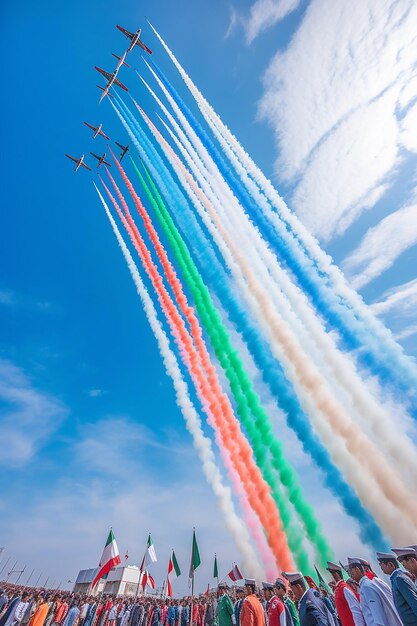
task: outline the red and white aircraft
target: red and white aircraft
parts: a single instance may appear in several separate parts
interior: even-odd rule
[[[118,147],[122,149],[119,159],[120,162],[128,151],[129,150],[129,146],[124,146],[121,144],[117,142],[115,142]]]
[[[100,102],[105,96],[109,94],[109,89],[114,85],[118,86],[127,92],[128,88],[124,85],[117,79],[117,75],[119,67],[112,73],[106,71],[96,66],[95,65],[95,69],[105,77],[108,82],[105,88],[103,88],[103,92],[100,98]],[[120,65],[120,60],[119,63]]]
[[[125,36],[129,38],[131,42],[126,52],[131,52],[134,48],[137,45],[150,54],[152,54],[152,52],[144,43],[140,38],[141,30],[142,29],[138,29],[135,33],[132,33],[118,25],[116,26]]]
[[[90,152],[90,153],[94,158],[98,160],[98,163],[97,168],[98,168],[103,164],[107,165],[107,166],[111,167],[111,164],[109,163],[105,160],[106,154],[104,152],[102,156],[97,155],[94,153]]]
[[[129,68],[130,68],[130,65],[125,62],[125,57],[126,59],[127,52],[124,52],[123,56],[121,57],[118,55],[114,53],[112,53],[112,57],[113,55],[119,62],[116,68],[116,71],[118,71],[122,64],[123,65]]]
[[[109,138],[102,130],[102,124],[100,123],[98,127],[95,127],[87,122],[84,121],[84,124],[95,132],[93,134],[93,139],[94,139],[99,135],[103,137],[108,140],[109,140]]]
[[[90,167],[85,164],[84,159],[84,155],[83,153],[79,159],[78,159],[71,156],[67,154],[65,154],[66,157],[70,159],[76,163],[76,166],[74,171],[77,172],[80,167],[83,167],[90,171],[92,171]]]

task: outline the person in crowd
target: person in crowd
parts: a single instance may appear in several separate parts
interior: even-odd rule
[[[97,609],[98,603],[93,599],[92,598],[89,604],[83,626],[92,626],[93,622],[94,622],[95,616]]]
[[[259,599],[256,594],[256,581],[253,579],[245,579],[245,589],[246,595],[244,599],[240,615],[240,622],[241,626],[265,626],[266,623],[264,609]]]
[[[317,591],[308,587],[303,575],[299,572],[283,572],[282,574],[288,581],[295,598],[298,603],[300,626],[338,626],[336,621]]]
[[[29,605],[30,598],[30,594],[27,592],[23,592],[20,602],[16,606],[13,618],[9,617],[9,624],[13,626],[20,626],[23,618]]]
[[[117,606],[118,605],[114,604],[113,605],[109,611],[108,618],[108,626],[115,626],[117,617]]]
[[[221,582],[218,586],[218,593],[217,616],[217,620],[218,626],[232,626],[233,624],[232,616],[234,612],[233,604],[227,592],[227,585]]]
[[[412,578],[412,579],[416,584],[417,578],[417,545],[405,546],[407,547],[393,549],[393,551],[397,556],[398,560],[408,572]]]
[[[190,613],[190,608],[188,603],[186,599],[185,598],[182,602],[182,607],[181,611],[180,622],[181,626],[187,626],[189,625]]]
[[[46,595],[39,594],[37,600],[37,606],[35,611],[30,621],[30,626],[43,626],[47,616],[49,608],[49,604],[48,603],[49,597]]]
[[[235,622],[236,626],[240,626],[240,616],[244,598],[245,596],[245,591],[243,587],[239,586],[240,587],[236,587],[236,600],[234,604],[234,612]]]
[[[205,602],[205,609],[204,613],[203,626],[214,626],[215,622],[215,617],[214,606],[212,601],[211,598],[207,598]]]
[[[1,615],[3,610],[6,608],[8,601],[8,596],[4,589],[0,589],[0,615]]]
[[[286,612],[286,618],[287,626],[300,626],[298,612],[295,605],[293,601],[289,596],[287,592],[287,586],[285,580],[281,578],[277,578],[275,582],[275,592],[278,598],[283,602]]]
[[[143,618],[144,612],[144,606],[142,603],[136,602],[134,606],[132,611],[131,616],[130,626],[141,626]]]
[[[13,618],[16,608],[18,604],[21,600],[21,596],[18,590],[11,596],[11,598],[6,606],[6,608],[2,615],[0,619],[0,626],[6,626],[11,616]]]
[[[348,562],[349,575],[359,584],[360,604],[365,620],[366,626],[402,626],[400,619],[395,607],[390,587],[386,584],[386,588],[381,585],[377,584],[376,579],[370,579],[367,575],[362,560],[355,557],[349,557]]]
[[[352,587],[345,582],[343,578],[342,569],[340,565],[329,561],[327,564],[327,569],[331,575],[335,583],[334,600],[339,619],[342,626],[365,626],[365,622],[360,604],[359,595]]]
[[[71,604],[67,614],[63,623],[63,626],[77,626],[78,621],[79,617],[80,611],[78,604],[78,603],[75,599]]]
[[[263,583],[264,595],[267,601],[266,614],[268,626],[287,626],[286,613],[284,603],[280,600],[276,594],[275,588],[273,583]]]
[[[61,626],[67,614],[68,610],[68,606],[67,597],[63,596],[61,601],[57,607],[52,619],[52,626]]]
[[[410,578],[408,574],[400,569],[396,556],[393,554],[379,552],[376,553],[377,559],[384,574],[390,577],[393,599],[398,614],[404,626],[417,626],[417,588]]]

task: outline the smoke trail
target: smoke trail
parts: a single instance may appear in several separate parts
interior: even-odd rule
[[[273,187],[204,98],[154,27],[150,24],[152,28],[193,95],[205,119],[215,125],[239,158],[275,210],[267,213],[278,233],[269,227],[260,211],[256,213],[258,220],[262,222],[267,239],[279,247],[281,255],[285,255],[285,260],[297,275],[316,306],[338,330],[348,348],[353,349],[361,346],[365,349],[359,352],[358,358],[384,381],[390,383],[394,381],[398,387],[414,395],[417,388],[417,366],[409,357],[405,356],[401,347],[393,339],[392,335],[372,313],[357,293],[350,288],[339,269],[335,266],[329,256],[322,251],[317,242],[290,211]],[[287,245],[287,250],[282,244],[284,240]],[[414,406],[413,413],[417,411]]]
[[[320,534],[320,528],[311,509],[303,499],[293,470],[284,459],[281,444],[274,437],[266,416],[257,401],[257,397],[248,378],[245,374],[242,362],[238,359],[230,344],[228,333],[223,329],[220,339],[217,335],[218,325],[222,323],[217,311],[212,303],[207,289],[196,271],[190,276],[190,268],[182,262],[181,253],[179,258],[206,329],[211,339],[215,351],[228,378],[232,392],[235,398],[238,411],[248,432],[258,465],[271,489],[274,498],[277,503],[287,534],[290,548],[304,567],[308,567],[308,558],[302,547],[302,537],[296,535],[289,508],[276,484],[263,442],[258,432],[262,433],[265,440],[271,440],[276,451],[274,467],[280,472],[281,479],[285,478],[290,497],[296,507],[301,510],[306,518],[306,526],[317,542],[321,541],[319,555],[332,554],[330,549]],[[182,311],[190,325],[192,334],[208,376],[215,382],[215,372],[210,363],[210,359],[203,340],[201,330],[192,308],[188,306],[186,296],[148,215],[122,167],[113,155],[116,164],[130,192],[143,221],[149,237],[152,242]],[[255,409],[257,420],[254,425],[250,416],[250,408]],[[149,199],[157,209],[156,203],[147,189]],[[228,361],[231,354],[234,361],[234,370]],[[195,281],[199,282],[199,288],[195,288]],[[220,388],[216,388],[215,393],[220,394]],[[196,269],[189,257],[192,269]],[[171,238],[171,242],[175,247],[175,240]],[[240,376],[236,375],[234,371],[239,372]],[[248,399],[252,402],[250,407]],[[114,181],[109,173],[114,186]]]
[[[280,287],[287,297],[294,310],[290,309],[286,300],[280,297],[277,305],[288,323],[292,326],[294,331],[301,339],[303,346],[318,363],[333,386],[336,381],[340,386],[339,390],[334,389],[337,395],[344,394],[343,404],[360,413],[357,420],[360,424],[367,420],[380,449],[390,457],[408,477],[412,488],[417,489],[417,460],[416,449],[408,437],[399,428],[397,423],[395,428],[388,412],[379,405],[363,384],[350,358],[339,351],[334,344],[331,337],[327,335],[318,319],[311,310],[308,301],[280,267],[273,263],[271,270]],[[183,154],[191,168],[198,157],[186,136],[146,82],[142,79],[145,84],[172,124],[186,147],[187,153],[181,143],[166,124],[161,120],[170,135]],[[294,312],[298,315],[301,326],[296,319]],[[159,79],[154,76],[163,89]],[[308,328],[309,334],[305,333]]]
[[[259,469],[254,462],[251,448],[241,431],[227,397],[222,391],[214,371],[213,378],[220,390],[218,394],[212,392],[211,386],[212,380],[207,381],[200,368],[200,359],[182,319],[164,285],[161,277],[140,234],[133,221],[126,203],[116,185],[116,190],[126,212],[127,220],[112,195],[103,182],[104,187],[130,236],[133,243],[151,280],[180,352],[181,357],[188,368],[203,407],[208,416],[208,421],[211,426],[219,429],[223,443],[230,453],[234,465],[243,483],[251,505],[256,512],[267,534],[268,542],[274,553],[278,566],[284,568],[286,563],[292,565],[292,560],[288,547],[286,538],[281,526],[281,521],[267,485],[264,481]]]
[[[376,549],[387,546],[387,542],[372,517],[362,505],[360,501],[349,485],[345,482],[341,473],[331,460],[328,452],[316,437],[293,392],[290,384],[286,381],[281,367],[265,344],[246,313],[240,306],[235,294],[228,287],[228,279],[209,242],[205,240],[204,235],[187,203],[157,153],[133,118],[132,122],[137,130],[141,132],[140,139],[152,157],[152,162],[148,159],[147,154],[143,151],[130,127],[122,120],[130,137],[153,172],[157,174],[160,187],[172,181],[165,193],[171,208],[180,223],[185,221],[184,230],[197,253],[202,251],[205,271],[210,278],[220,299],[226,306],[231,319],[242,333],[265,381],[269,384],[271,391],[280,402],[289,426],[294,430],[306,453],[310,455],[324,473],[326,485],[341,502],[347,514],[358,520],[361,539]],[[170,220],[170,214],[166,214],[166,222]]]
[[[264,329],[278,358],[284,362],[285,369],[298,387],[300,396],[309,408],[309,412],[322,437],[326,438],[328,447],[342,458],[346,471],[349,465],[351,480],[355,480],[357,491],[389,534],[398,537],[402,536],[417,524],[416,506],[410,499],[407,492],[393,469],[388,467],[383,457],[364,434],[351,422],[350,417],[343,408],[328,391],[325,382],[300,349],[295,338],[290,335],[278,312],[271,306],[268,296],[258,284],[256,278],[246,260],[228,236],[211,205],[186,169],[161,135],[152,124],[153,130],[185,187],[189,184],[207,210],[216,226],[218,232],[236,261],[246,282],[241,283],[243,288],[248,286],[252,294],[251,304],[256,306],[258,312],[263,319]],[[336,442],[329,437],[328,426],[320,417],[321,413],[325,415],[331,427],[345,442],[350,453],[358,458],[359,463],[366,468],[378,485],[382,494],[371,481],[365,489],[365,475],[358,476],[357,468],[352,467],[350,460],[341,450],[334,449]],[[388,502],[400,509],[409,519],[409,523],[401,517],[399,529],[398,518],[391,509]],[[383,502],[383,493],[387,501]],[[314,404],[310,405],[313,398]]]
[[[223,480],[220,470],[217,466],[210,439],[204,434],[199,416],[189,396],[187,384],[183,378],[176,358],[170,347],[168,339],[159,321],[155,308],[136,266],[111,214],[105,201],[97,187],[94,185],[99,196],[125,259],[143,305],[146,316],[157,341],[167,374],[172,380],[176,395],[176,401],[184,417],[187,429],[192,436],[194,446],[198,453],[206,480],[211,487],[218,501],[219,508],[224,515],[226,526],[231,534],[242,557],[244,567],[252,576],[259,577],[260,569],[246,530],[235,510],[231,496],[230,489],[223,484]]]
[[[177,230],[175,235],[166,226],[165,230],[178,262],[192,293],[202,320],[211,340],[216,354],[225,372],[237,401],[238,411],[249,434],[254,450],[260,445],[256,432],[261,432],[264,448],[266,443],[272,456],[273,466],[279,473],[280,478],[286,486],[290,500],[302,519],[310,539],[317,547],[318,554],[326,561],[325,554],[331,554],[331,550],[321,531],[320,526],[311,507],[304,498],[294,470],[285,459],[281,443],[274,436],[268,417],[260,404],[243,364],[231,345],[230,338],[212,301],[209,292],[191,258],[188,250]],[[136,171],[157,215],[162,207],[166,211],[151,178],[149,179],[156,202],[139,171]],[[245,408],[242,402],[236,392],[239,388],[249,404]],[[256,419],[256,430],[250,421],[249,406]],[[270,470],[264,459],[261,468],[265,476]],[[285,526],[286,515],[281,511],[283,521]],[[290,539],[290,549],[294,549]],[[280,510],[283,505],[279,502]]]

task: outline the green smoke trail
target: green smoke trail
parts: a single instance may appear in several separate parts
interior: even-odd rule
[[[238,412],[251,440],[257,462],[272,491],[275,500],[278,506],[291,549],[298,565],[302,571],[311,570],[308,557],[302,545],[299,528],[292,523],[291,513],[286,500],[277,488],[273,469],[278,472],[281,482],[287,490],[289,498],[302,521],[308,537],[314,546],[322,563],[332,558],[332,551],[322,532],[321,528],[312,508],[304,497],[295,472],[284,456],[282,444],[273,434],[271,424],[239,356],[232,346],[229,334],[223,323],[219,313],[182,237],[164,204],[160,195],[151,177],[143,163],[145,173],[152,191],[150,190],[141,173],[132,159],[134,167],[159,221],[166,234],[185,279],[191,291],[201,318],[211,341],[216,354],[227,376],[236,404]],[[271,456],[273,470],[267,458],[267,449]],[[255,421],[251,420],[251,415],[255,416]]]

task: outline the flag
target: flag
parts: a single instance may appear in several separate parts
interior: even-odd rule
[[[219,576],[218,572],[218,568],[217,557],[215,553],[214,568],[213,578],[218,578]]]
[[[170,576],[173,572],[173,577],[175,578],[181,575],[181,573],[175,554],[174,550],[173,552],[169,562],[168,569],[168,576]]]
[[[174,579],[179,576],[181,573],[175,554],[173,550],[170,558],[168,566],[167,581],[167,596],[172,598],[172,587],[170,578],[172,577]]]
[[[146,585],[148,585],[151,589],[155,589],[155,582],[153,578],[146,569],[143,573],[142,578],[142,588],[144,592]]]
[[[111,529],[106,543],[103,552],[99,565],[99,569],[94,579],[92,584],[92,588],[94,588],[98,581],[109,573],[111,569],[121,563],[119,552],[112,530]]]
[[[200,564],[201,562],[199,551],[196,539],[195,530],[194,528],[193,532],[192,551],[190,566],[189,575],[189,579],[193,579],[194,577],[194,572]]]
[[[206,596],[208,596],[210,592],[210,587],[208,582],[208,584],[207,589],[205,593]]]
[[[316,565],[314,566],[317,574],[319,583],[319,587],[327,592],[333,593],[330,588],[326,582],[323,578],[320,572],[316,566]]]
[[[306,580],[309,587],[309,588],[314,589],[318,591],[318,588],[312,577],[308,575],[304,575],[305,580]]]
[[[129,557],[128,552],[128,548],[125,553],[125,561],[127,561]]]
[[[153,542],[152,541],[151,535],[149,534],[147,542],[147,546],[145,554],[145,565],[148,565],[149,563],[156,562],[157,558]]]
[[[232,570],[228,573],[228,577],[234,582],[238,581],[243,579],[243,576],[240,571],[237,565],[235,564]]]

